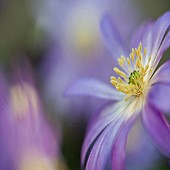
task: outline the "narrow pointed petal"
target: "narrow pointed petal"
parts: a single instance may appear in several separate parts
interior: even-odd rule
[[[110,15],[106,15],[102,20],[101,25],[101,30],[103,38],[104,41],[106,45],[112,54],[115,61],[117,61],[118,58],[122,55],[128,56],[127,55],[128,53],[126,49],[122,39],[116,26],[112,20],[112,17]]]
[[[101,170],[105,169],[106,164],[108,160],[108,158],[111,153],[111,149],[113,144],[115,140],[117,135],[122,127],[124,121],[125,120],[121,119],[115,122],[108,125],[104,130],[97,140],[92,149],[88,158],[86,166],[86,170]]]
[[[112,152],[112,170],[125,170],[125,166],[126,150],[127,137],[130,129],[131,129],[132,125],[133,124],[136,117],[134,117],[132,118],[125,123],[118,136],[115,142]]]
[[[106,106],[103,108],[99,109],[99,110],[97,114],[90,123],[90,124],[87,130],[88,133],[87,134],[84,141],[82,151],[82,164],[84,164],[85,158],[87,153],[90,146],[97,137],[110,123],[115,121],[120,116],[120,112],[124,111],[123,110],[121,106],[124,104],[121,102],[120,102]]]
[[[88,95],[92,96],[109,100],[118,100],[122,98],[122,94],[110,86],[104,83],[94,79],[81,79],[83,80],[79,80],[72,85],[66,92],[66,95]]]
[[[167,12],[156,21],[153,32],[154,42],[153,50],[153,55],[155,56],[157,55],[156,61],[155,61],[154,65],[157,65],[161,58],[163,54],[167,49],[168,47],[169,49],[170,43],[170,11]]]
[[[155,107],[150,104],[147,104],[144,108],[142,112],[142,121],[145,128],[148,131],[156,145],[159,149],[165,156],[170,157],[170,127],[168,123],[160,112]]]
[[[165,51],[169,48],[170,44],[170,11],[169,11],[164,14],[164,15],[157,19],[158,20],[154,22],[152,21],[148,22],[141,26],[137,32],[136,32],[132,38],[131,43],[131,48],[138,47],[139,43],[141,42],[143,46],[147,48],[147,54],[146,58],[149,58],[147,57],[152,56],[151,61],[152,67],[155,69]]]
[[[131,116],[135,114],[130,110],[134,107],[135,103],[132,104],[134,105],[129,106],[131,102],[131,101],[126,102],[124,101],[120,101],[112,105],[108,106],[108,107],[100,112],[100,114],[97,118],[92,121],[90,125],[89,130],[85,139],[82,150],[82,163],[86,168],[86,170],[100,170],[104,169],[108,160],[109,155],[111,155],[113,145],[115,141],[117,136],[123,125],[128,119],[131,119]],[[86,162],[87,159],[87,164]]]

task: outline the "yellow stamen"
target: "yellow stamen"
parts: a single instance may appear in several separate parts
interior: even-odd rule
[[[147,51],[146,46],[143,50],[142,43],[140,43],[138,47],[139,48],[132,48],[132,50],[129,56],[130,57],[125,58],[124,56],[121,56],[118,60],[119,65],[124,69],[122,70],[128,70],[129,72],[130,73],[126,73],[120,70],[116,67],[113,69],[120,77],[117,78],[113,76],[111,76],[111,80],[110,81],[113,86],[119,91],[123,92],[123,93],[127,94],[127,96],[126,100],[128,100],[128,98],[132,96],[136,96],[139,97],[143,92],[146,87],[145,77],[147,74],[149,70],[150,73],[151,69],[150,67],[151,55],[148,59],[146,64],[144,64],[143,60],[143,56],[146,57],[146,53]],[[124,80],[121,79],[123,78]]]
[[[116,67],[114,67],[114,71],[123,78],[126,79],[127,79],[127,75],[123,72],[121,71]]]
[[[127,56],[127,62],[130,66],[131,64],[131,62],[129,58]]]
[[[123,61],[123,60],[119,58],[118,61],[119,65],[122,67],[124,62]]]
[[[144,49],[144,56],[146,56],[147,51],[146,50],[146,46]]]
[[[130,59],[131,59],[133,63],[134,59],[134,54],[133,51],[130,55]]]

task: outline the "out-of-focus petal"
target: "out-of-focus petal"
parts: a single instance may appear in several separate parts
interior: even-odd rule
[[[113,88],[106,84],[97,80],[88,78],[86,79],[79,80],[72,85],[66,92],[67,95],[89,95],[109,100],[117,100],[121,99],[123,95]]]
[[[113,56],[114,59],[117,63],[117,59],[122,55],[125,55],[125,57],[128,53],[128,51],[126,51],[126,48],[120,35],[118,30],[116,26],[112,20],[110,15],[106,15],[106,17],[105,15],[101,22],[101,30],[104,41],[106,45],[106,47],[108,47]]]
[[[115,170],[125,170],[125,165],[126,165],[125,161],[126,155],[126,149],[127,137],[130,129],[135,119],[133,118],[135,117],[132,118],[126,122],[125,123],[123,126],[123,127],[120,132],[115,142],[112,152],[112,169]]]
[[[21,68],[19,63],[16,67],[16,71],[14,68],[13,75],[13,83],[8,84],[7,88],[4,88],[5,92],[0,90],[0,96],[3,96],[3,102],[0,102],[0,107],[1,111],[0,118],[0,132],[1,136],[0,145],[0,169],[17,170],[21,168],[23,170],[28,166],[32,167],[27,169],[37,169],[44,166],[43,165],[47,163],[45,160],[49,160],[48,167],[55,167],[55,160],[59,158],[58,140],[58,136],[54,134],[53,130],[50,126],[46,121],[40,99],[34,86],[34,84],[31,72],[30,74],[31,68],[29,70],[26,64],[24,69],[24,63]],[[32,159],[32,154],[37,158],[34,152],[43,157],[37,160]],[[29,165],[29,160],[33,163],[33,165]]]
[[[156,145],[160,150],[162,153],[168,157],[170,156],[170,127],[168,123],[160,112],[154,106],[149,103],[144,107],[144,108],[142,112],[142,121],[144,126],[151,136]]]

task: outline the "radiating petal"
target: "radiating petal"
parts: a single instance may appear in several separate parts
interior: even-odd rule
[[[170,157],[170,127],[168,123],[160,112],[154,106],[149,103],[148,103],[144,108],[142,112],[142,121],[145,128],[148,131],[152,138],[155,143],[160,150],[165,156]]]
[[[90,95],[96,97],[105,99],[110,100],[118,100],[122,98],[122,94],[113,88],[106,84],[97,80],[88,78],[87,79],[83,79],[79,80],[72,85],[66,92],[66,95]]]
[[[156,84],[151,88],[151,89],[148,95],[148,98],[149,100],[154,106],[156,108],[164,113],[170,114],[170,83],[166,84],[160,83]]]
[[[156,72],[152,78],[153,84],[154,84],[150,90],[149,94],[148,96],[150,101],[155,107],[156,108],[160,110],[165,113],[169,113],[170,115],[170,103],[169,105],[170,97],[170,76],[169,78],[170,72],[170,61],[168,61],[162,65]]]
[[[169,48],[170,44],[170,13],[169,11],[166,13],[157,20],[158,21],[152,22],[148,22],[142,25],[132,38],[131,45],[132,48],[137,47],[138,47],[139,43],[141,42],[143,46],[147,48],[146,58],[147,58],[151,55],[152,57],[150,62],[153,68],[155,69],[161,58],[164,52]],[[146,59],[145,61],[147,61]]]
[[[152,54],[151,52],[152,57],[151,62],[153,69],[155,69],[163,55],[164,52],[169,48],[170,44],[170,15],[170,11],[168,11],[162,16],[158,18],[154,25],[152,32],[153,43],[152,50]]]
[[[101,133],[103,129],[105,129],[107,125],[119,118],[121,112],[122,112],[124,108],[120,106],[124,105],[123,104],[123,102],[119,102],[114,104],[109,105],[104,108],[102,106],[101,110],[100,108],[97,114],[90,123],[89,128],[88,126],[87,132],[88,132],[85,138],[85,140],[83,144],[82,153],[82,164],[84,163],[85,159],[85,157],[90,146],[97,136]]]
[[[151,55],[153,48],[153,33],[154,23],[153,21],[149,21],[145,23],[136,31],[136,32],[133,36],[131,40],[131,48],[137,48],[141,42],[144,49],[146,46],[146,57],[143,58],[143,62],[145,66],[147,66],[145,65],[149,63],[147,63],[149,58]]]
[[[166,62],[157,70],[152,79],[155,83],[170,83],[170,60]]]
[[[122,126],[125,121],[129,119],[133,114],[132,109],[136,103],[134,103],[130,105],[131,101],[130,100],[126,102],[122,100],[118,102],[113,105],[106,107],[106,109],[102,110],[98,117],[93,120],[90,125],[89,130],[85,139],[82,150],[82,163],[86,168],[86,170],[90,169],[93,170],[99,170],[105,167],[109,154],[111,154],[111,149],[118,133]],[[86,164],[86,160],[87,158],[87,162]]]
[[[108,125],[104,130],[97,140],[92,149],[88,158],[86,166],[86,170],[102,170],[105,168],[108,158],[111,153],[111,149],[113,144],[115,140],[117,135],[122,127],[124,120],[122,119],[120,119],[115,122]]]
[[[126,162],[125,164],[126,152],[126,147],[127,137],[130,129],[136,117],[136,116],[132,118],[125,123],[118,136],[115,142],[112,152],[112,169],[115,170],[125,170],[125,166]]]
[[[116,103],[105,106],[100,109],[99,110],[90,123],[90,124],[87,130],[88,133],[87,134],[83,145],[82,154],[82,164],[83,164],[87,151],[91,144],[95,139],[102,131],[102,130],[106,128],[107,125],[116,120],[121,116],[124,111],[128,106],[131,101],[130,101],[126,103],[123,100]]]
[[[134,35],[132,36],[131,43],[131,48],[137,48],[140,42],[141,44],[142,42],[143,47],[146,47],[147,49],[147,56],[150,56],[152,50],[153,40],[152,31],[154,26],[154,22],[153,21],[149,21],[141,25]]]
[[[154,65],[156,66],[160,60],[163,54],[167,49],[168,47],[169,49],[170,43],[170,11],[167,12],[157,20],[154,27],[153,34],[154,40],[153,51],[152,55],[155,56],[156,56],[156,61],[155,59]]]
[[[128,52],[129,51],[127,51],[122,39],[116,26],[112,20],[112,17],[110,15],[106,15],[106,17],[105,15],[101,22],[101,30],[104,41],[106,45],[112,54],[115,61],[117,62],[117,59],[122,55],[123,55],[127,56]]]

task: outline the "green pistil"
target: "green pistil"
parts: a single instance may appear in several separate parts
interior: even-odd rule
[[[134,71],[130,74],[129,79],[128,85],[129,84],[134,84],[135,85],[136,84],[136,80],[140,77],[140,75],[139,71]]]

